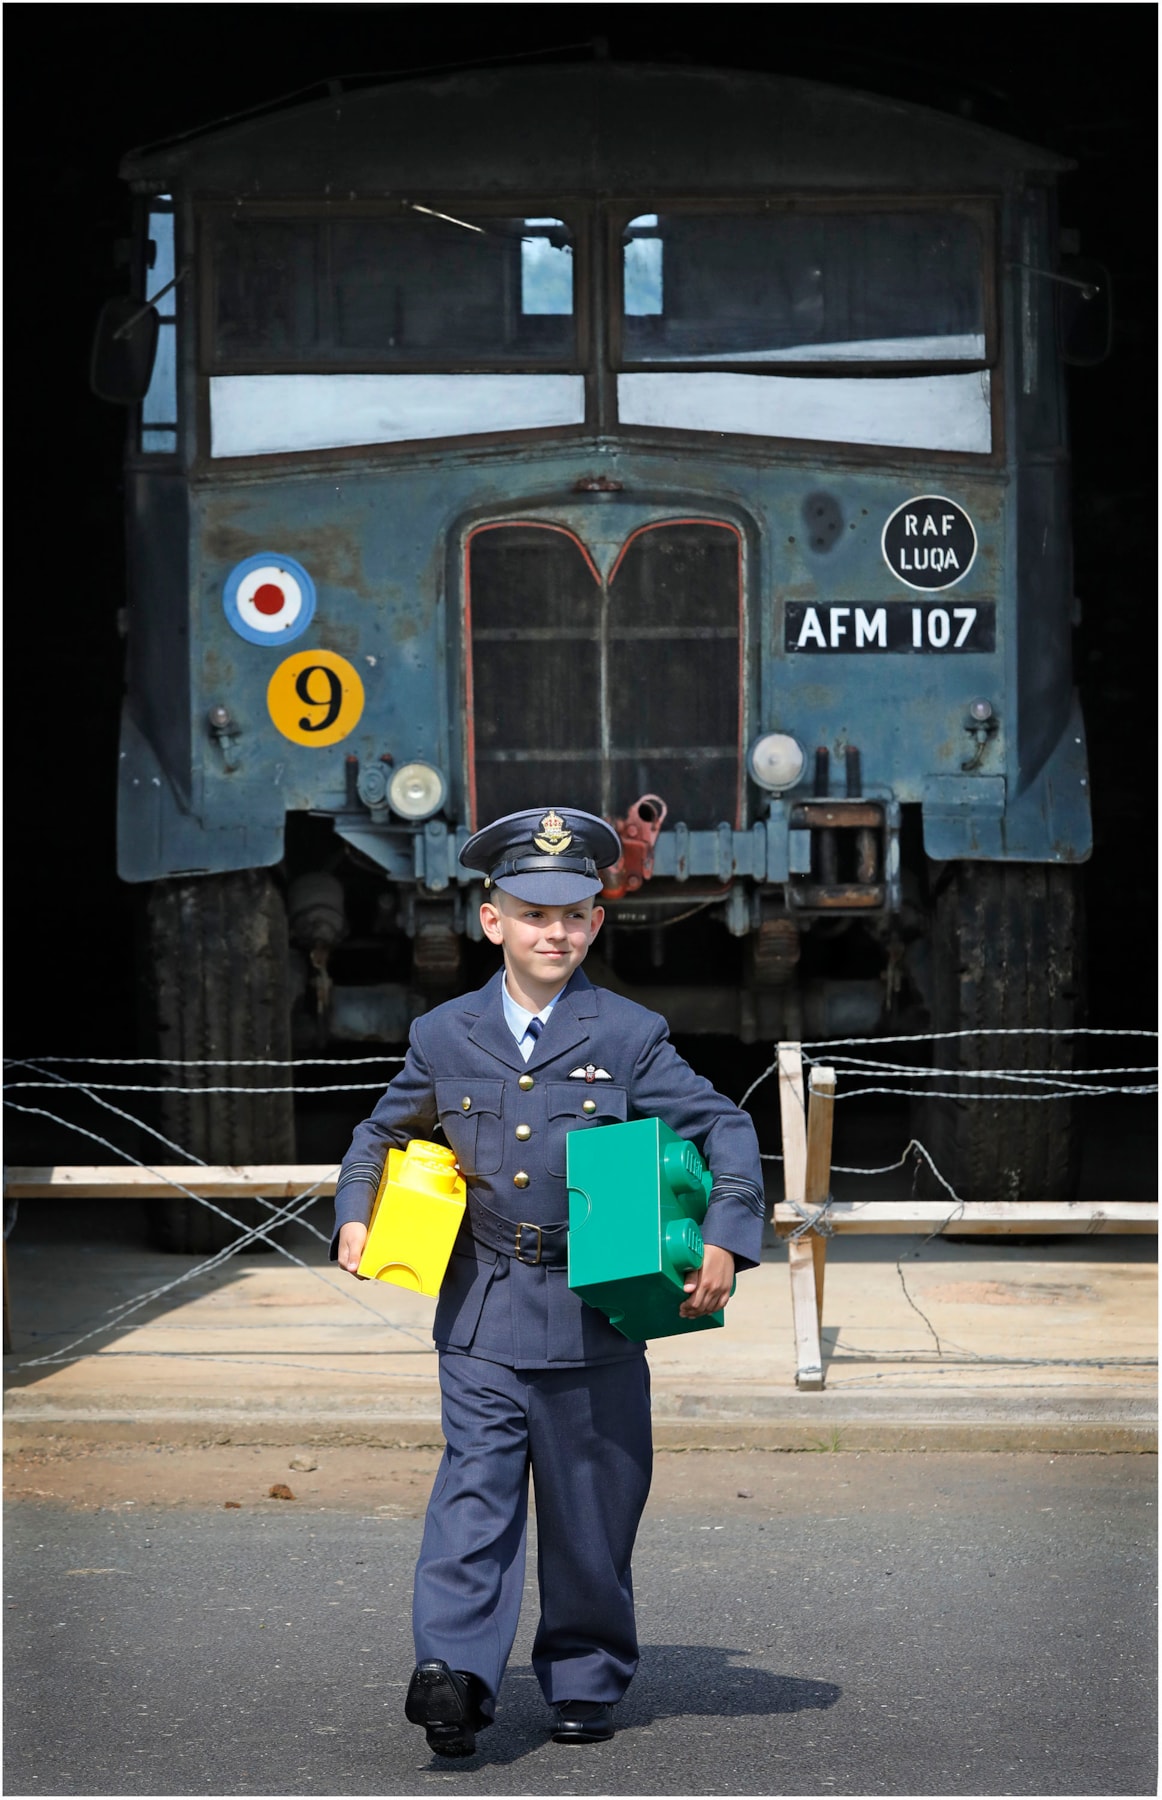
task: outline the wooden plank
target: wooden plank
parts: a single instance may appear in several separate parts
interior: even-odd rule
[[[237,1166],[159,1165],[153,1168],[124,1165],[9,1167],[4,1171],[4,1196],[11,1199],[112,1198],[172,1198],[176,1185],[210,1198],[221,1199],[258,1195],[272,1200],[290,1198],[314,1187],[320,1198],[333,1196],[338,1170],[337,1162],[323,1165],[253,1165]]]
[[[833,1121],[836,1078],[833,1068],[817,1067],[810,1071],[807,1130],[807,1152],[803,1197],[810,1206],[817,1207],[828,1197],[830,1190]]]
[[[814,1267],[817,1320],[821,1341],[823,1308],[824,1285],[826,1265],[827,1238],[818,1232],[810,1232],[807,1238],[811,1246]]]
[[[790,1240],[788,1246],[793,1322],[796,1346],[796,1384],[803,1391],[820,1391],[824,1384],[820,1329],[820,1310],[812,1239],[818,1241],[817,1234],[809,1234],[803,1238]]]
[[[823,1385],[819,1303],[814,1249],[807,1235],[800,1239],[792,1238],[788,1247],[793,1323],[796,1346],[796,1383],[802,1390],[820,1390]],[[807,1195],[809,1126],[803,1087],[801,1046],[796,1042],[779,1043],[777,1054],[785,1195],[802,1202]],[[784,1202],[782,1208],[802,1222],[802,1217]]]
[[[259,1194],[270,1199],[288,1198],[315,1186],[320,1197],[333,1196],[338,1164],[238,1166],[161,1165],[149,1170],[130,1165],[9,1166],[4,1172],[4,1196],[11,1199],[93,1198],[116,1197],[161,1198],[172,1196],[174,1182],[217,1199]],[[1007,1202],[968,1202],[950,1227],[994,1233],[1157,1233],[1159,1223],[1159,1201]],[[828,1216],[834,1232],[928,1233],[950,1215],[951,1201],[835,1201]],[[780,1072],[780,1090],[786,1133],[784,1144],[790,1140],[792,1195],[806,1199],[807,1131],[801,1101],[787,1109]],[[803,1223],[801,1216],[783,1200],[774,1206],[774,1224],[780,1235],[787,1235]],[[792,1077],[793,1059],[787,1058],[787,1079]],[[783,1050],[799,1051],[797,1046],[779,1046]]]
[[[796,1042],[779,1042],[777,1052],[784,1189],[787,1198],[802,1200],[805,1194],[807,1147],[807,1130],[806,1109],[803,1089],[801,1045]]]
[[[967,1202],[949,1223],[950,1232],[969,1231],[991,1234],[1025,1234],[1032,1235],[1157,1233],[1159,1222],[1159,1202],[1106,1201],[1040,1202]],[[931,1232],[953,1213],[952,1201],[834,1201],[827,1218],[835,1233],[909,1234]],[[785,1237],[803,1223],[800,1215],[785,1202],[776,1202],[773,1215],[776,1231]]]
[[[830,1195],[833,1121],[836,1078],[834,1069],[820,1066],[812,1070],[809,1077],[805,1202],[810,1207],[820,1207]],[[819,1330],[821,1334],[827,1245],[827,1238],[822,1232],[812,1231],[806,1234],[806,1241],[810,1243],[814,1268],[815,1298]]]

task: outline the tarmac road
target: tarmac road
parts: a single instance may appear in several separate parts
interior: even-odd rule
[[[315,1485],[316,1499],[243,1503],[65,1505],[29,1497],[8,1505],[5,1567],[6,1795],[105,1795],[954,1794],[1153,1795],[1156,1791],[1156,1458],[1150,1455],[920,1454],[783,1454],[662,1454],[635,1566],[644,1659],[612,1743],[580,1750],[546,1741],[546,1712],[527,1663],[536,1607],[530,1594],[496,1724],[470,1764],[434,1760],[401,1709],[412,1658],[408,1612],[423,1486],[376,1511],[365,1497]],[[250,1451],[266,1480],[270,1451]]]

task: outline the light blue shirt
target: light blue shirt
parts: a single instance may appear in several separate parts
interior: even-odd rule
[[[543,1025],[547,1024],[552,1011],[560,996],[556,996],[538,1013],[531,1012],[516,1003],[511,997],[505,980],[502,984],[502,1002],[506,1021],[526,1062],[529,1058],[536,1040],[528,1031],[530,1020],[535,1017],[540,1019]]]

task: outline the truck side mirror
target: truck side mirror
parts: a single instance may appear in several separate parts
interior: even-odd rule
[[[1069,255],[1061,259],[1057,298],[1059,310],[1059,335],[1064,361],[1072,366],[1094,366],[1109,357],[1112,341],[1112,311],[1111,282],[1108,269],[1097,261]]]
[[[149,388],[156,356],[160,319],[155,306],[122,295],[106,301],[101,310],[94,335],[90,364],[90,387],[97,397],[120,405],[135,405],[143,400]]]

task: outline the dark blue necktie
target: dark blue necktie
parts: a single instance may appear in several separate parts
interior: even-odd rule
[[[534,1040],[538,1039],[544,1027],[543,1022],[539,1017],[533,1016],[529,1021],[526,1030],[526,1035],[530,1035]]]

